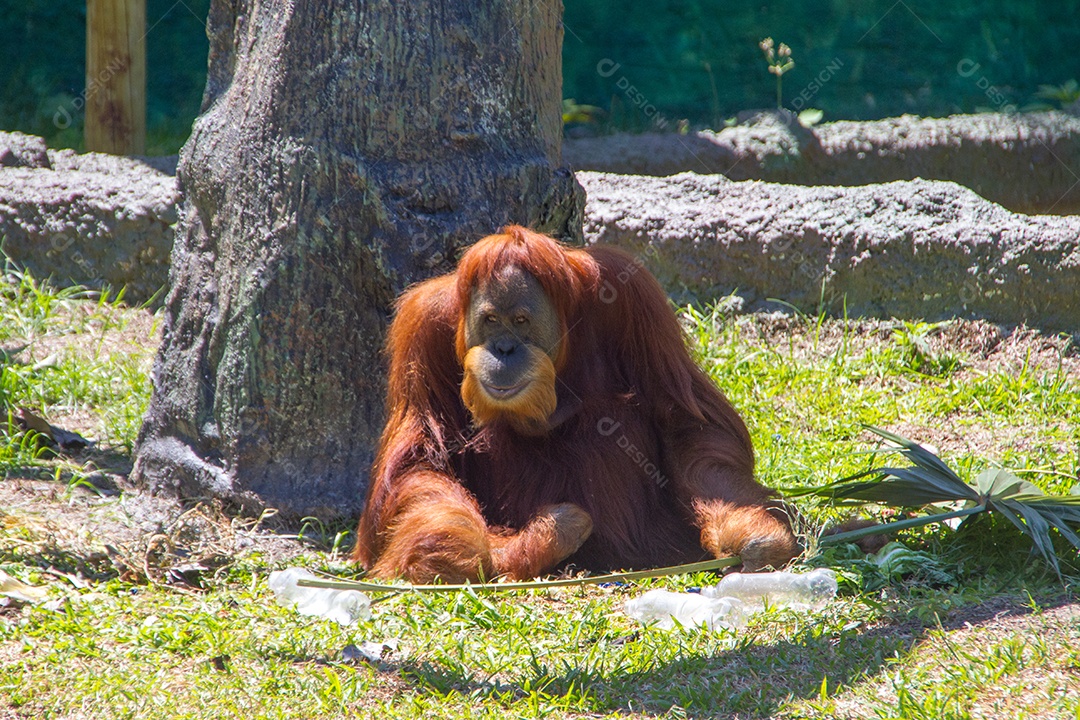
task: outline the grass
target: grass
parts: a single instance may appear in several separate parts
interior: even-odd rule
[[[841,571],[842,595],[819,614],[771,610],[736,632],[666,631],[638,626],[621,612],[622,602],[650,587],[685,588],[716,582],[710,574],[687,575],[623,585],[479,596],[469,592],[398,596],[376,603],[373,618],[346,629],[279,608],[265,585],[270,569],[300,564],[348,575],[349,528],[308,523],[297,536],[271,532],[260,522],[229,517],[210,504],[183,509],[132,491],[101,495],[72,480],[99,474],[100,457],[45,458],[11,431],[0,449],[0,569],[20,580],[50,587],[52,603],[0,606],[0,718],[435,717],[464,718],[637,716],[827,718],[1080,718],[1080,606],[1074,600],[1077,560],[1062,552],[1062,580],[1032,554],[1031,544],[1005,521],[982,517],[957,531],[939,527],[904,533],[915,571],[884,575],[850,547],[831,549],[813,561]],[[765,316],[728,317],[716,310],[687,308],[681,312],[697,356],[745,416],[757,446],[760,477],[772,486],[820,485],[868,467],[873,439],[859,424],[882,426],[931,445],[968,481],[986,467],[1007,467],[1050,493],[1068,491],[1080,465],[1080,358],[1064,339],[1020,331],[1005,336],[984,323],[872,322]],[[25,276],[9,276],[0,293],[0,345],[11,352],[0,385],[5,406],[35,406],[54,424],[92,436],[120,460],[130,453],[146,398],[158,323],[149,312],[98,301],[78,291],[53,291]],[[398,640],[378,661],[350,660],[349,645]],[[194,583],[178,582],[171,569],[198,566]],[[820,520],[836,513],[807,500],[806,510]]]
[[[9,265],[0,280],[0,345],[3,349],[0,371],[0,409],[7,412],[17,407],[28,407],[55,419],[74,420],[75,430],[91,433],[104,450],[118,450],[129,455],[149,398],[148,370],[153,357],[157,320],[143,311],[127,309],[122,303],[122,294],[110,302],[108,294],[74,288],[56,290]],[[24,437],[9,435],[7,444],[0,444],[0,468],[6,473],[33,466]]]

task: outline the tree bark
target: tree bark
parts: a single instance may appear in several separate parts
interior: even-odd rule
[[[579,242],[584,196],[571,173],[561,166],[561,4],[547,3],[363,0],[214,0],[209,15],[210,59],[202,111],[182,152],[178,176],[185,199],[174,246],[163,343],[155,367],[153,397],[138,441],[133,476],[142,485],[188,497],[216,495],[251,513],[270,506],[289,516],[329,518],[358,513],[383,415],[384,376],[382,340],[393,298],[410,283],[449,269],[459,248],[513,221]]]

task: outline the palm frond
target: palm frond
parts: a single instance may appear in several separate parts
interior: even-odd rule
[[[911,529],[952,519],[961,518],[987,511],[986,506],[978,505],[973,507],[947,512],[932,512],[926,515],[908,518],[883,524],[859,528],[852,530],[826,535],[820,538],[819,545],[824,546],[832,546],[855,542],[863,538],[879,534],[895,533],[902,530]]]
[[[869,480],[849,481],[826,486],[827,492],[818,494],[836,499],[875,502],[906,507],[919,507],[929,504],[962,500],[977,502],[980,495],[962,481],[955,481],[928,468],[915,466],[908,468],[896,468],[888,467],[875,470],[877,477]]]
[[[847,505],[873,503],[906,508],[923,508],[931,514],[821,538],[823,544],[836,544],[879,533],[886,533],[982,512],[995,512],[1003,516],[1032,540],[1036,550],[1059,575],[1060,569],[1051,534],[1053,529],[1080,552],[1080,535],[1075,531],[1080,525],[1080,482],[1066,495],[1048,495],[1035,485],[1003,469],[989,469],[980,473],[973,485],[965,482],[929,449],[909,439],[874,427],[865,427],[896,446],[893,451],[901,453],[912,463],[912,467],[884,467],[867,470],[818,488],[797,488],[792,494],[796,496],[816,495]],[[961,508],[949,512],[941,508],[942,504]]]
[[[871,426],[864,426],[869,430],[898,446],[901,452],[915,465],[935,472],[944,478],[948,478],[959,484],[964,484],[962,480],[935,454],[922,445],[905,437]]]

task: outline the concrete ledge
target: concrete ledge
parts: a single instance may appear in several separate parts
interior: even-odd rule
[[[114,291],[126,286],[128,299],[137,302],[148,300],[167,284],[173,231],[180,194],[175,181],[167,172],[171,158],[142,160],[94,153],[78,155],[71,151],[48,152],[48,162],[34,167],[0,167],[0,237],[5,254],[40,278],[51,278],[57,285],[111,286]]]
[[[937,119],[908,116],[868,122],[833,122],[806,130],[787,112],[747,113],[740,124],[716,133],[619,135],[564,141],[564,158],[574,169],[642,175],[666,176],[686,171],[724,175],[734,180],[760,180],[807,185],[861,185],[919,178],[954,181],[1015,212],[1067,214],[1080,214],[1080,118],[1061,112],[963,115]]]
[[[585,230],[589,242],[610,242],[634,252],[677,297],[707,301],[737,291],[748,308],[766,305],[769,298],[781,299],[813,312],[823,303],[833,311],[861,315],[936,319],[958,316],[1080,333],[1080,217],[1030,216],[1013,213],[956,184],[918,180],[850,187],[786,185],[758,182],[733,182],[722,176],[687,173],[666,178],[581,172],[576,175],[588,192]],[[42,160],[39,145],[22,137],[9,145],[26,148],[19,157],[36,159],[37,167],[0,167],[0,231],[7,254],[40,277],[51,277],[59,284],[127,286],[130,300],[145,301],[166,284],[180,192],[174,177],[175,158],[128,158],[50,150]]]
[[[0,132],[0,167],[16,167],[49,168],[49,161],[47,147],[43,138],[16,132]]]
[[[808,187],[757,182],[732,182],[721,176],[687,173],[664,178],[582,172],[577,177],[588,193],[585,230],[587,241],[616,244],[635,254],[670,289],[706,301],[737,291],[749,308],[776,297],[814,313],[822,303],[831,311],[857,315],[936,319],[958,316],[1071,332],[1080,332],[1080,217],[1030,216],[1015,214],[954,183],[919,180],[858,187]]]

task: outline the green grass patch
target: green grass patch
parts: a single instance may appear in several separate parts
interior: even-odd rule
[[[311,523],[290,540],[206,508],[174,512],[155,526],[137,513],[134,491],[103,498],[74,488],[47,496],[48,481],[18,491],[23,478],[96,470],[78,458],[46,458],[10,427],[0,448],[1,497],[19,499],[0,510],[0,569],[25,582],[49,585],[54,603],[0,606],[0,705],[11,717],[160,718],[430,717],[461,718],[644,716],[681,717],[885,718],[1080,717],[1080,608],[1073,601],[1076,561],[1062,544],[1062,578],[1032,554],[1031,543],[1000,517],[978,517],[957,530],[936,526],[902,533],[910,568],[892,573],[872,566],[852,547],[832,548],[813,561],[841,572],[841,597],[818,613],[771,610],[736,632],[668,631],[639,626],[620,611],[625,600],[651,587],[683,589],[716,581],[709,573],[623,585],[484,595],[469,592],[398,596],[375,603],[373,618],[346,629],[277,607],[265,583],[270,570],[294,563],[349,574],[341,559],[353,541],[346,529]],[[861,424],[879,425],[933,446],[966,481],[988,467],[1006,467],[1048,492],[1068,492],[1080,465],[1080,359],[1065,338],[1001,332],[983,323],[878,322],[755,315],[729,317],[714,309],[681,310],[695,354],[747,420],[757,448],[759,476],[772,486],[822,485],[883,460],[865,453],[876,441]],[[9,351],[0,382],[4,407],[34,406],[59,426],[68,418],[122,457],[130,451],[148,395],[157,320],[146,311],[101,302],[76,291],[51,291],[22,275],[0,285],[0,345]],[[170,568],[201,562],[203,589],[168,582]],[[378,660],[352,660],[350,646],[397,640]],[[822,522],[839,514],[821,502],[805,501],[807,513]]]
[[[9,265],[0,279],[0,413],[7,417],[18,408],[28,408],[60,426],[85,434],[102,450],[130,454],[149,398],[148,372],[156,346],[158,319],[144,310],[123,306],[122,293],[110,300],[110,293],[74,288],[56,289]],[[39,465],[41,450],[5,416],[0,422],[6,430],[4,443],[0,443],[0,468],[7,474],[18,473]],[[55,463],[43,467],[48,471]]]

